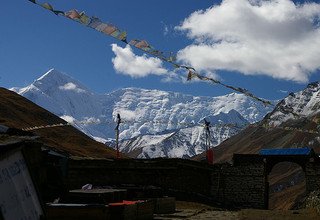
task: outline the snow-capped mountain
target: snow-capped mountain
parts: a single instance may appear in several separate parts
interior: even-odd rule
[[[201,153],[206,150],[207,147],[212,147],[216,146],[228,138],[236,134],[248,124],[248,121],[241,116],[237,111],[233,110],[227,113],[220,112],[218,115],[207,117],[206,120],[211,121],[212,125],[209,129],[210,133],[210,142],[209,146],[205,146],[206,140],[205,126],[197,125],[185,128],[178,129],[172,132],[168,132],[163,134],[147,135],[142,135],[122,142],[120,146],[122,151],[138,158],[170,157],[188,158]]]
[[[52,69],[42,76],[33,82],[30,86],[20,89],[15,88],[16,92],[32,101],[49,110],[59,116],[65,115],[76,116],[76,118],[84,118],[88,115],[101,115],[102,108],[99,96],[93,93],[87,88],[79,82],[73,79],[67,75]]]
[[[197,136],[196,133],[201,133],[198,123],[205,118],[211,121],[211,124],[236,124],[239,117],[243,117],[247,122],[252,123],[260,120],[272,109],[241,94],[232,93],[224,96],[212,97],[203,97],[188,95],[172,92],[134,88],[127,88],[117,90],[108,94],[97,94],[91,91],[79,82],[71,77],[56,70],[52,69],[28,86],[24,88],[14,88],[13,90],[71,123],[76,127],[99,141],[104,142],[110,139],[114,138],[115,119],[118,113],[121,115],[122,121],[120,128],[120,139],[125,140],[133,138],[138,139],[144,137],[141,135],[160,135],[161,139],[154,136],[153,140],[157,139],[162,148],[175,148],[175,145],[193,146],[193,149],[186,150],[188,156],[202,151],[194,147],[196,142],[191,137]],[[234,131],[221,132],[215,136],[214,140],[223,140],[236,132]],[[190,143],[182,143],[183,135],[189,136]],[[166,155],[172,157],[181,155],[181,153],[167,153]],[[173,141],[169,138],[169,134],[175,136],[177,140]],[[160,149],[159,152],[173,152],[168,149],[164,150]],[[128,152],[127,148],[122,151]],[[152,156],[162,156],[154,154]]]
[[[277,104],[274,110],[265,117],[265,121],[267,121],[269,125],[273,126],[277,126],[292,119],[299,119],[303,118],[310,117],[320,112],[320,82],[315,82],[309,84],[306,89],[295,93],[290,93],[287,97]]]

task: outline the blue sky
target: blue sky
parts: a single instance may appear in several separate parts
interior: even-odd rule
[[[49,2],[55,9],[66,11],[74,8],[100,18],[103,22],[110,22],[128,33],[128,39],[145,39],[156,49],[178,53],[179,63],[192,65],[203,74],[213,76],[227,84],[245,88],[260,97],[267,99],[280,99],[286,96],[288,92],[301,90],[310,82],[319,80],[320,55],[315,48],[319,48],[319,22],[320,8],[317,1],[306,4],[302,1],[294,2],[287,0],[266,2],[258,0],[253,3],[243,0],[213,1],[205,0],[163,1],[138,0],[134,1],[102,0],[89,1],[85,0],[71,1],[39,0],[39,2]],[[174,75],[173,79],[166,74],[154,74],[151,69],[143,78],[126,72],[125,66],[133,65],[111,49],[113,43],[119,52],[128,53],[124,49],[126,45],[110,37],[46,10],[25,0],[7,1],[2,4],[0,44],[0,85],[4,87],[24,87],[53,67],[69,75],[78,80],[95,92],[104,93],[125,87],[136,87],[180,92],[194,95],[211,96],[223,95],[233,91],[220,86],[201,82],[186,83],[183,79],[187,73],[174,73],[171,65],[161,63],[161,68]],[[132,48],[132,59],[143,56],[147,61],[150,57],[144,56],[142,52]],[[119,66],[115,67],[112,60],[119,57]]]

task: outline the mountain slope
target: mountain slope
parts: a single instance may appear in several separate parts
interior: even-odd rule
[[[102,144],[93,140],[78,130],[71,126],[64,126],[62,127],[56,127],[34,130],[33,132],[40,137],[41,142],[50,147],[70,155],[77,156],[101,158],[108,158],[115,157],[115,153],[113,149],[109,148]],[[42,125],[66,123],[65,121],[21,96],[13,92],[3,88],[0,88],[0,124],[20,129],[28,127],[38,126]]]
[[[256,153],[263,148],[284,148],[308,146],[312,147],[316,152],[320,152],[320,133],[314,133],[316,132],[320,132],[320,110],[319,106],[320,100],[320,82],[308,84],[306,89],[298,92],[289,94],[288,96],[277,104],[274,110],[265,116],[264,119],[259,122],[249,126],[238,134],[220,144],[216,149],[216,161],[226,161],[231,159],[233,153]],[[199,158],[204,155],[199,155]]]
[[[275,109],[265,117],[265,121],[270,125],[276,126],[289,120],[298,119],[309,118],[316,114],[320,112],[320,82],[315,82],[309,84],[306,89],[303,90],[296,93],[291,93],[277,105]]]
[[[20,89],[16,88],[13,90],[71,123],[77,128],[99,141],[104,142],[114,138],[115,119],[118,112],[121,116],[122,120],[120,127],[120,140],[125,140],[133,138],[138,138],[142,135],[153,135],[161,133],[176,132],[187,127],[194,127],[204,118],[212,119],[217,115],[221,113],[227,113],[234,110],[241,114],[241,116],[251,123],[260,120],[271,108],[267,108],[260,103],[241,94],[232,93],[224,96],[214,97],[199,97],[172,92],[131,88],[120,89],[108,94],[96,94],[92,92],[76,80],[67,75],[56,70],[52,69],[27,87]],[[225,123],[235,124],[236,118],[229,118]],[[226,138],[216,137],[215,139],[223,140]],[[174,141],[170,144],[179,144]],[[217,120],[211,123],[219,123]],[[173,148],[178,146],[168,146]],[[234,131],[228,134],[234,134]],[[187,145],[193,145],[191,142]],[[123,150],[127,152],[128,148]]]
[[[278,103],[273,111],[265,116],[262,121],[250,126],[222,143],[216,147],[214,152],[215,162],[221,162],[230,161],[234,153],[251,154],[256,154],[263,148],[295,148],[308,146],[313,148],[315,152],[320,153],[320,117],[319,104],[320,82],[308,84],[306,89],[298,92],[289,94],[285,99]],[[305,187],[305,183],[301,176],[303,176],[301,168],[293,170],[288,176],[288,165],[279,168],[278,173],[269,176],[270,188],[276,188],[286,183],[291,186],[292,181],[292,177],[300,176],[293,186],[296,190],[289,187],[285,188],[281,191],[269,195],[276,200],[272,203],[274,207],[293,207],[298,200],[303,198]],[[206,157],[203,153],[193,158],[196,160],[202,160]]]

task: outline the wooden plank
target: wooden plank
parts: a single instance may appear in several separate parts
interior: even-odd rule
[[[84,220],[92,219],[99,220],[104,220],[108,219],[108,207],[104,205],[98,205],[76,204],[48,204],[46,208],[47,214],[47,219],[50,220],[67,220],[71,219]]]

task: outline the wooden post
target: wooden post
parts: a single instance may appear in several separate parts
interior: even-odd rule
[[[207,122],[205,118],[204,120],[205,134],[206,139],[205,142],[206,147],[206,151],[208,150],[208,146],[210,143],[209,138],[210,134],[209,125],[210,127],[210,123],[208,120]]]
[[[211,127],[210,122],[205,119],[204,120],[205,137],[206,138],[205,142],[206,148],[206,160],[208,164],[213,164],[214,156],[213,148],[212,148],[211,144],[212,144],[210,128]]]
[[[116,143],[117,159],[121,158],[120,157],[119,146],[119,128],[121,121],[121,119],[120,114],[117,114],[117,125],[115,129],[116,133]]]

